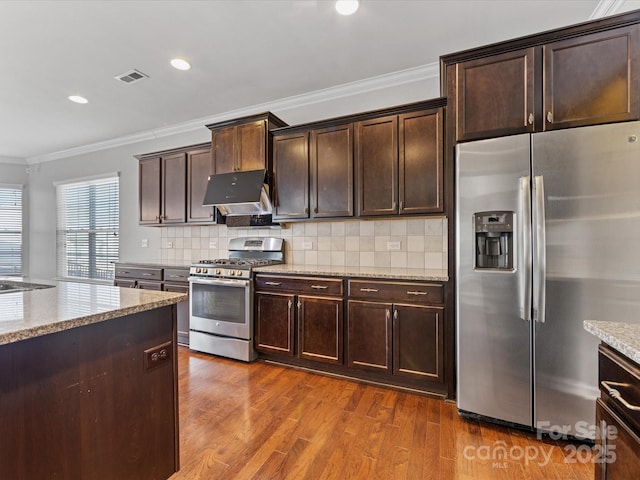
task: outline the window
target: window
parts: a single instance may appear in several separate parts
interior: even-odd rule
[[[4,185],[0,184],[0,275],[22,275],[22,209],[23,185]]]
[[[57,203],[57,254],[58,276],[62,278],[74,278],[102,280],[114,280],[114,262],[118,261],[119,251],[119,179],[116,175],[105,178],[93,179],[56,185]]]

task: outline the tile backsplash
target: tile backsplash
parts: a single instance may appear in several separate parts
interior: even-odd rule
[[[228,256],[228,240],[233,237],[268,236],[283,238],[285,242],[285,257],[287,263],[310,265],[369,267],[387,267],[439,269],[447,270],[447,220],[444,216],[412,219],[358,220],[344,221],[292,223],[283,228],[228,228],[224,225],[169,227],[162,228],[160,257],[163,262],[189,263],[204,259],[224,258]]]

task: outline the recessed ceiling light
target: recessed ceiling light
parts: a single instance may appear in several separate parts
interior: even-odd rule
[[[88,102],[88,100],[84,97],[76,95],[72,95],[67,98],[71,101],[80,104],[87,104]]]
[[[183,59],[179,58],[175,58],[170,61],[171,65],[175,68],[179,70],[188,70],[192,67],[191,66],[189,62]]]
[[[359,0],[336,0],[335,5],[336,10],[339,14],[344,15],[350,15],[354,13],[358,10],[359,6]]]

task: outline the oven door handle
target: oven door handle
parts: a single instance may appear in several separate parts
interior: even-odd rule
[[[250,284],[248,280],[226,279],[206,279],[198,277],[199,278],[189,278],[189,282],[193,284],[197,284],[216,285],[229,286],[246,287]]]

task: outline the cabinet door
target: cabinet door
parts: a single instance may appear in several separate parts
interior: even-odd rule
[[[153,158],[140,160],[139,165],[139,224],[158,224],[160,220],[161,190],[161,163],[160,158]]]
[[[214,207],[210,206],[202,206],[205,194],[209,176],[214,173],[214,169],[211,151],[209,150],[188,151],[187,158],[187,222],[214,222]]]
[[[385,215],[397,213],[398,160],[397,137],[397,116],[388,116],[356,123],[356,148],[358,215]]]
[[[216,130],[212,130],[212,153],[214,165],[214,170],[216,174],[229,173],[236,171],[236,127],[227,127]]]
[[[414,378],[436,382],[443,383],[443,307],[430,307],[407,305],[394,305],[393,323],[394,353],[393,368],[394,374]]]
[[[535,101],[534,48],[531,48],[460,63],[456,67],[456,90],[455,94],[456,122],[456,139],[460,141],[534,131]]]
[[[303,218],[309,218],[309,170],[308,147],[308,132],[303,132],[274,137],[274,157],[273,161],[274,175],[274,207],[273,218],[281,220]]]
[[[186,153],[179,153],[178,154],[167,156],[162,158],[162,202],[161,223],[184,223],[186,220]]]
[[[639,39],[640,25],[632,26],[583,36],[549,44],[544,47],[544,97],[545,129],[553,129],[630,120],[639,118],[640,94],[638,83],[638,59],[640,43]]]
[[[332,364],[343,364],[343,300],[337,299],[302,296],[298,298],[298,323],[299,347],[298,356],[305,359]]]
[[[255,346],[258,351],[284,354],[290,356],[294,356],[294,295],[278,294],[267,293],[262,292],[256,294],[256,331]]]
[[[310,160],[312,209],[311,216],[316,218],[353,216],[354,212],[353,203],[353,124],[311,131],[310,146]]]
[[[266,160],[266,130],[265,121],[259,121],[237,126],[236,168],[240,171],[246,171],[257,170],[266,168],[265,162]]]
[[[604,404],[600,398],[596,403],[596,418],[597,430],[595,450],[596,455],[595,462],[595,478],[610,480],[628,480],[637,479],[640,471],[640,435],[627,424],[611,409]]]
[[[399,214],[443,212],[443,195],[442,191],[443,177],[442,130],[443,108],[431,110],[399,115]]]
[[[391,319],[392,305],[387,303],[379,303],[355,301],[349,300],[348,307],[347,358],[349,367],[358,369],[388,373],[392,373],[392,338]]]

